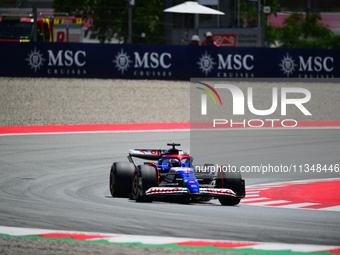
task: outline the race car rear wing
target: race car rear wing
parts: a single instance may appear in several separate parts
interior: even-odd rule
[[[167,151],[168,150],[156,149],[130,149],[129,152],[129,156],[143,159],[148,160],[158,160],[164,155],[166,155]]]
[[[143,159],[148,160],[158,160],[162,158],[162,156],[167,155],[189,155],[181,150],[176,149],[176,146],[180,146],[180,144],[173,143],[171,144],[169,143],[166,145],[171,146],[172,146],[172,148],[167,150],[163,149],[130,149],[128,158],[134,157]]]

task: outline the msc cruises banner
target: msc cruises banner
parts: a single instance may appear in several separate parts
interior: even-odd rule
[[[238,48],[218,47],[147,45],[104,44],[58,43],[26,43],[0,42],[1,51],[0,76],[25,77],[101,78],[128,79],[188,80],[199,77],[218,78],[340,78],[340,50],[289,49],[267,48]]]

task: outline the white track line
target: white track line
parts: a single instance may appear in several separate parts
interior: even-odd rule
[[[76,236],[80,234],[85,235],[83,241],[96,241],[105,240],[111,243],[127,243],[125,244],[141,243],[145,245],[158,245],[179,244],[189,242],[202,242],[208,244],[212,241],[212,245],[218,243],[222,244],[226,243],[245,244],[246,246],[234,248],[237,253],[237,249],[248,248],[259,250],[272,251],[276,251],[283,250],[299,252],[315,252],[328,251],[336,249],[340,249],[340,246],[326,245],[295,244],[281,243],[257,242],[246,241],[224,240],[203,239],[171,237],[132,235],[126,235],[110,233],[101,233],[87,232],[69,231],[53,230],[30,228],[24,228],[0,226],[0,234],[4,234],[16,237],[38,235],[62,233]],[[96,235],[100,237],[93,238],[93,235]],[[85,238],[87,234],[89,237]],[[59,238],[52,238],[57,240]]]

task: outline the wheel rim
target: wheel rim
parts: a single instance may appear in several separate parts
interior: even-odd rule
[[[113,172],[113,168],[111,168],[110,175],[110,190],[111,194],[114,194],[114,188],[115,180],[115,176]]]
[[[133,196],[135,200],[137,198],[138,190],[138,177],[136,172],[133,178]]]
[[[133,181],[133,195],[135,200],[136,200],[141,197],[142,184],[141,179],[138,175],[138,173],[135,173]]]

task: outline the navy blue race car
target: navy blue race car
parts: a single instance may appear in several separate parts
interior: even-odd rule
[[[131,197],[138,202],[150,202],[155,199],[170,198],[180,201],[207,201],[211,199],[218,199],[222,205],[237,205],[241,199],[245,197],[245,182],[241,177],[240,172],[216,171],[210,171],[214,165],[205,165],[205,172],[197,171],[193,165],[193,158],[175,147],[181,144],[172,143],[166,145],[173,147],[168,150],[137,149],[129,150],[128,158],[129,162],[114,162],[110,171],[109,186],[112,197]],[[147,160],[151,160],[141,165],[135,165],[133,157]]]

